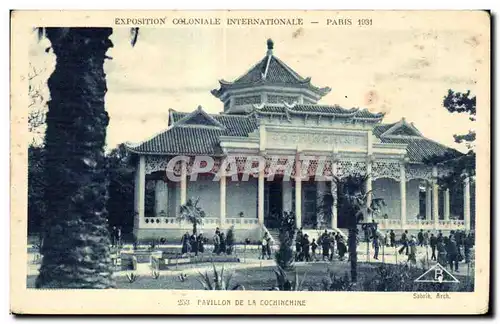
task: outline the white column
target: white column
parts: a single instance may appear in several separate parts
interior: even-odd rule
[[[337,228],[338,224],[337,219],[338,221],[337,208],[337,203],[338,199],[337,192],[337,184],[336,182],[332,180],[331,183],[331,191],[333,200],[332,204],[332,208],[331,227],[333,228]]]
[[[140,219],[144,218],[145,204],[145,159],[144,155],[139,157],[138,165],[136,170],[135,183],[135,194],[134,201],[135,205],[134,207],[136,214],[134,218],[134,227],[137,228],[139,224]]]
[[[404,229],[406,226],[406,175],[405,164],[401,162],[400,167],[400,211],[401,227]]]
[[[283,207],[283,211],[293,212],[292,211],[292,203],[293,197],[292,199],[293,193],[292,184],[291,179],[286,180],[284,179],[282,183],[282,196],[283,204],[282,202]]]
[[[264,224],[264,168],[260,168],[258,180],[258,220],[259,224]]]
[[[433,205],[432,210],[434,224],[434,228],[437,229],[439,226],[439,188],[437,183],[437,179],[434,179],[432,183],[433,197],[432,201]]]
[[[181,189],[180,196],[180,204],[183,205],[186,203],[187,199],[187,166],[185,161],[181,161],[181,174],[180,191]]]
[[[464,223],[466,231],[469,231],[471,227],[470,220],[470,178],[466,177],[464,180]]]
[[[431,187],[427,181],[426,183],[426,189],[425,193],[426,197],[426,220],[431,220],[432,212],[432,202]]]
[[[168,196],[168,186],[166,182],[162,180],[157,180],[155,183],[155,214],[156,216],[160,216],[160,214],[164,213],[164,216],[167,216]]]
[[[366,206],[368,209],[371,205],[372,199],[372,178],[373,180],[372,173],[373,148],[373,135],[371,130],[367,132],[367,151],[366,164],[367,162],[366,169],[367,174],[366,187],[366,191],[367,195],[366,200]],[[368,215],[364,215],[366,219],[363,220],[366,222],[372,222],[373,215],[371,213]]]
[[[301,226],[302,213],[301,215],[302,208],[302,190],[301,181],[302,183],[301,174],[301,166],[299,154],[296,155],[295,172],[295,211],[296,223],[296,227],[298,228],[302,227]]]
[[[448,188],[447,188],[444,193],[444,219],[445,221],[449,221],[450,217],[450,192]]]
[[[368,156],[367,159],[367,173],[366,190],[367,194],[366,205],[369,208],[371,206],[372,198],[372,161],[372,156]],[[372,220],[373,215],[369,214],[370,215],[366,215],[366,219],[363,221],[367,222],[371,222]]]
[[[226,175],[224,171],[222,171],[221,174],[220,181],[219,179],[220,185],[220,224],[221,228],[225,228],[226,218]]]

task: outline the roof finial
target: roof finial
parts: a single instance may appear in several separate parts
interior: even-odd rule
[[[267,53],[268,55],[272,55],[274,46],[274,44],[273,40],[269,38],[267,41],[267,49],[268,49]]]

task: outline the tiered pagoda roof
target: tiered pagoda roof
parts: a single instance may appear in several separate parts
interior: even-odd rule
[[[392,143],[407,144],[407,155],[412,163],[421,163],[434,156],[459,156],[461,153],[429,139],[423,136],[411,123],[407,123],[404,119],[397,123],[380,124],[385,114],[371,112],[366,109],[353,108],[347,109],[337,105],[326,105],[316,104],[317,100],[332,90],[328,87],[320,88],[311,85],[311,78],[303,78],[273,54],[273,41],[268,39],[266,56],[251,68],[243,75],[232,82],[221,80],[219,89],[212,90],[212,94],[224,102],[224,114],[208,114],[200,107],[191,113],[169,110],[168,129],[137,145],[128,145],[129,150],[138,154],[161,155],[205,155],[220,156],[224,154],[221,145],[221,136],[247,137],[259,128],[259,119],[266,117],[278,117],[291,122],[295,117],[318,118],[318,122],[324,117],[333,121],[358,122],[373,125],[373,134],[380,143]],[[245,92],[243,102],[231,103],[242,97]],[[293,103],[283,100],[293,98]],[[257,89],[264,88],[261,93]],[[269,100],[272,95],[274,102]],[[297,102],[294,98],[301,98]]]
[[[135,146],[128,146],[129,150],[138,154],[161,155],[174,155],[178,154],[195,155],[203,154],[217,156],[224,155],[220,143],[220,136],[230,136],[247,137],[258,128],[259,113],[253,113],[246,115],[218,114],[208,114],[200,107],[193,112],[189,113],[170,110],[169,121],[169,128],[150,139]],[[383,143],[392,143],[407,144],[407,155],[411,163],[422,163],[425,159],[446,154],[458,156],[462,153],[425,137],[410,123],[407,123],[404,119],[396,123],[375,125],[372,133]],[[311,105],[316,107],[315,112],[348,118],[359,116],[366,118],[379,119],[382,115],[370,113],[366,110],[352,109],[344,109],[339,106]],[[282,111],[292,108],[268,105],[261,108],[259,112],[285,113]],[[294,111],[307,113],[311,113],[311,107],[299,107]]]
[[[229,90],[247,88],[266,85],[271,86],[282,86],[290,88],[305,88],[322,97],[330,92],[332,88],[326,87],[317,87],[311,84],[311,78],[305,78],[301,76],[286,64],[273,54],[274,43],[270,38],[267,42],[268,49],[267,54],[244,74],[232,82],[223,80],[219,80],[220,87],[211,91],[214,96],[219,98]]]

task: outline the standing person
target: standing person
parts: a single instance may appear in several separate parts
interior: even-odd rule
[[[220,236],[221,233],[219,227],[216,227],[215,234]]]
[[[458,250],[454,235],[450,235],[446,249],[448,260],[451,272],[452,271],[459,272],[458,267]]]
[[[393,247],[395,246],[395,243],[396,237],[394,232],[391,228],[390,233],[390,246]]]
[[[190,251],[189,244],[189,234],[187,231],[182,237],[181,241],[182,247],[181,253],[184,254],[188,253]]]
[[[462,253],[462,249],[464,246],[465,236],[462,231],[457,230],[455,233],[455,241],[457,246],[458,260],[460,263],[464,258],[464,257]]]
[[[310,242],[306,233],[303,237],[302,242],[302,252],[304,257],[304,261],[306,262],[310,262],[310,251],[309,253],[310,247]]]
[[[430,230],[428,230],[428,231],[424,233],[424,243],[427,247],[430,243]]]
[[[409,250],[408,241],[409,240],[408,235],[408,231],[406,230],[402,233],[401,238],[401,242],[402,246],[400,250],[399,249],[399,254],[402,254],[406,249],[406,253],[404,254],[408,255],[409,254]]]
[[[197,249],[199,253],[204,253],[204,237],[202,232],[201,231],[197,238]]]
[[[330,248],[330,238],[325,229],[325,232],[322,237],[321,241],[322,251],[322,260],[324,261],[326,257],[328,260]]]
[[[448,242],[448,238],[444,238],[443,240],[439,241],[436,237],[438,256],[438,263],[444,267],[446,267],[447,263],[447,259],[446,246]]]
[[[196,257],[198,254],[198,247],[197,238],[195,233],[194,233],[190,236],[190,240],[189,240],[191,248],[191,253],[192,251],[195,255]]]
[[[116,237],[117,237],[116,232],[116,226],[113,226],[111,230],[112,244],[113,247],[117,246],[117,242]]]
[[[267,232],[266,232],[261,242],[261,254],[260,258],[263,260],[264,260],[267,253],[267,246],[268,242],[267,237],[268,236]]]
[[[220,233],[221,232],[217,233],[217,229],[213,237],[214,248],[213,253],[217,254],[218,256],[220,253]]]
[[[471,259],[471,250],[473,246],[473,239],[471,233],[469,232],[465,238],[464,243],[464,251],[465,261],[466,263],[470,263]]]
[[[417,244],[419,244],[416,239],[414,235],[411,235],[411,237],[408,241],[407,246],[409,246],[408,262],[410,262],[414,265],[416,265],[416,256]]]
[[[315,261],[317,261],[316,252],[316,250],[318,246],[314,238],[313,239],[311,244],[312,258]]]
[[[118,226],[117,230],[117,234],[118,246],[119,246],[123,245],[121,244],[122,238],[122,231],[121,226]]]
[[[302,257],[302,250],[301,252],[303,236],[302,235],[302,230],[298,230],[296,235],[295,244],[296,251],[295,256],[295,260],[297,261],[301,261]]]
[[[424,233],[422,228],[418,233],[418,245],[422,247],[424,244]]]
[[[227,250],[226,252],[226,240],[225,235],[222,231],[220,234],[220,252],[224,254],[226,254]]]
[[[271,260],[271,250],[272,240],[270,236],[268,234],[266,240],[267,241],[266,248],[266,252],[269,260],[270,258]]]
[[[337,244],[337,248],[339,256],[339,260],[342,261],[343,261],[345,253],[347,252],[347,248],[343,238],[339,235],[336,237],[338,237]]]
[[[388,231],[384,234],[383,243],[386,247],[388,247],[390,246],[390,232]]]
[[[445,243],[444,242],[444,237],[441,230],[438,231],[437,239],[438,243],[441,242]]]
[[[432,251],[431,260],[436,261],[436,250],[438,242],[437,241],[437,237],[434,236],[434,233],[431,233],[430,239],[430,243],[431,251]]]
[[[329,260],[332,261],[334,256],[335,250],[335,242],[336,244],[335,236],[333,232],[331,232],[329,236],[329,240],[330,252]]]
[[[391,230],[389,233],[389,245],[392,247],[394,247],[394,245],[396,242],[396,233],[394,233],[394,230]]]
[[[376,232],[373,236],[373,238],[372,242],[374,250],[374,254],[373,258],[376,260],[378,260],[379,248],[379,243],[380,245],[379,238],[379,237],[377,233]]]

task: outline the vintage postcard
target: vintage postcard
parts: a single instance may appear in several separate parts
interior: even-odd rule
[[[15,11],[11,15],[11,297],[11,312],[25,314],[484,314],[489,310],[490,273],[490,13],[483,11]]]

